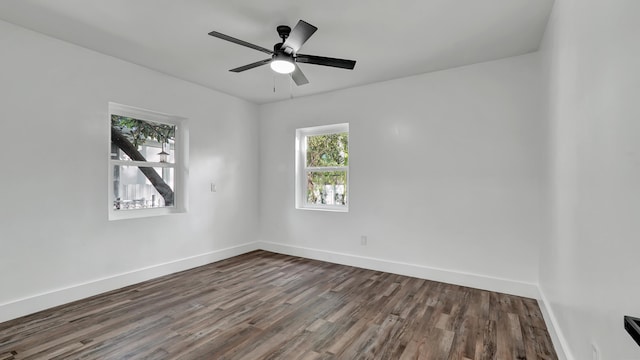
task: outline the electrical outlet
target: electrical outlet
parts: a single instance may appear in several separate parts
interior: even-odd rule
[[[363,235],[361,237],[361,244],[362,246],[366,246],[367,244],[367,236]]]
[[[211,192],[215,192],[217,191],[216,186],[216,184],[215,183],[211,183],[210,186],[210,188]]]
[[[595,360],[600,360],[599,352],[598,347],[594,344],[592,342],[591,348],[592,346],[592,359]]]

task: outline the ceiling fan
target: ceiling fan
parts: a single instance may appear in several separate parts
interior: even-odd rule
[[[283,25],[277,26],[277,31],[282,41],[281,43],[276,43],[272,50],[240,40],[224,34],[212,30],[209,35],[263,52],[272,56],[270,58],[262,60],[246,65],[229,70],[232,72],[240,72],[255,68],[269,63],[271,68],[276,72],[284,74],[289,74],[298,86],[310,83],[297,64],[298,63],[304,63],[334,67],[352,70],[355,66],[356,61],[343,59],[301,54],[297,52],[302,46],[313,34],[318,28],[302,20],[300,20],[292,30],[289,26]]]

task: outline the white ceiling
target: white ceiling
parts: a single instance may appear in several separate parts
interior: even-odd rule
[[[324,92],[522,54],[537,50],[554,0],[404,0],[400,1],[364,0],[279,0],[269,1],[247,0],[18,0],[2,0],[0,4],[0,19],[106,54],[138,64],[226,93],[258,103],[264,103]],[[240,73],[230,73],[229,69],[267,58],[267,54],[209,36],[208,32],[214,30],[269,49],[280,40],[275,30],[277,25],[284,24],[293,27],[300,18],[320,28],[302,48],[301,53],[358,60],[354,71],[307,64],[299,65],[311,83],[297,88],[286,75],[274,74],[267,65]]]

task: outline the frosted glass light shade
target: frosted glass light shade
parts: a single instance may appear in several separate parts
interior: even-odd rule
[[[273,71],[283,74],[287,74],[292,73],[295,69],[295,65],[290,61],[276,59],[271,61],[270,66]]]

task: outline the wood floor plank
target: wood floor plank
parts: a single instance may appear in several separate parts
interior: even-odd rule
[[[37,359],[312,359],[403,359],[492,360],[557,359],[537,302],[530,299],[420,279],[260,251],[256,251],[219,262],[144,282],[0,324],[0,360]]]

